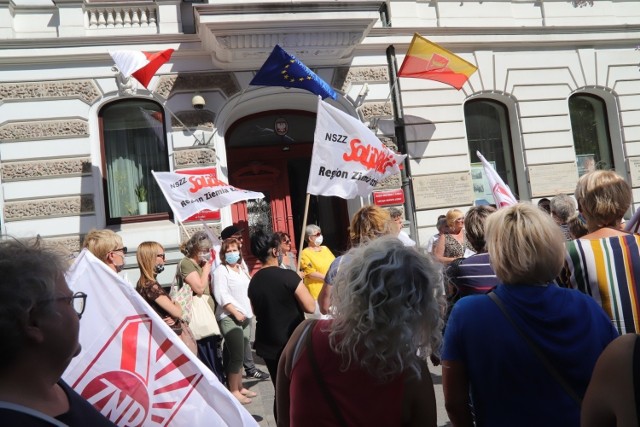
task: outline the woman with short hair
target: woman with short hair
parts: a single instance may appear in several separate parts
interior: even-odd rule
[[[437,241],[433,250],[433,254],[438,261],[445,265],[447,265],[456,259],[463,257],[465,255],[466,241],[464,226],[464,213],[457,209],[451,209],[446,214],[447,229],[443,235]]]
[[[280,359],[276,389],[276,400],[279,426],[365,426],[369,425],[390,426],[408,425],[423,426],[436,426],[436,403],[432,380],[425,359],[430,347],[438,347],[441,336],[440,304],[436,297],[436,290],[440,285],[439,268],[413,248],[406,247],[394,236],[387,236],[357,247],[346,253],[350,260],[337,274],[332,295],[335,318],[320,321],[306,320],[295,330]]]
[[[501,284],[490,294],[468,296],[457,301],[448,319],[442,355],[445,404],[451,423],[456,426],[474,426],[485,426],[580,426],[580,400],[584,394],[598,356],[617,334],[603,311],[592,299],[581,293],[558,287],[553,281],[562,267],[564,255],[564,236],[550,216],[531,204],[517,204],[499,210],[487,218],[485,233],[490,261]],[[546,364],[539,355],[550,361]]]
[[[579,179],[575,192],[578,208],[586,222],[587,234],[578,239],[566,243],[565,267],[560,275],[559,281],[562,285],[577,289],[592,296],[602,307],[612,320],[620,334],[632,332],[640,332],[640,301],[637,297],[640,293],[640,236],[621,230],[621,220],[630,206],[632,198],[631,188],[624,179],[612,171],[597,170],[584,175]]]
[[[251,398],[258,395],[254,392],[249,390],[242,384],[242,372],[245,349],[250,338],[251,322],[254,314],[248,297],[249,275],[242,267],[242,255],[240,249],[240,242],[233,237],[224,240],[221,245],[220,252],[220,264],[213,273],[213,288],[215,300],[217,304],[216,315],[224,340],[224,363],[229,389],[242,405],[251,403]]]
[[[304,274],[304,283],[314,299],[317,299],[322,287],[326,273],[335,257],[329,248],[323,245],[323,237],[320,227],[314,224],[311,224],[306,227],[305,231],[307,246],[301,253],[301,258],[300,263],[301,269]]]

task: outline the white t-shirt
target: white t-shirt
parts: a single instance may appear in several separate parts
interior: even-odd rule
[[[230,303],[234,306],[248,318],[252,318],[253,314],[250,301],[248,295],[248,289],[250,278],[247,272],[241,267],[238,272],[224,265],[219,265],[213,273],[213,284],[214,298],[218,304],[216,311],[216,318],[220,320],[231,315],[229,312],[222,307]]]

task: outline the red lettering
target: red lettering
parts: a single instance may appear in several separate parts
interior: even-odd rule
[[[388,167],[395,165],[396,163],[395,159],[392,154],[387,154],[386,152],[367,145],[362,144],[360,140],[356,138],[349,141],[350,152],[343,154],[343,160],[348,162],[351,161],[357,161],[369,170],[374,169],[380,173],[384,173]]]
[[[227,184],[219,180],[212,174],[207,174],[209,175],[190,176],[189,181],[193,186],[188,190],[192,193],[196,193],[205,187],[213,187],[222,186]]]

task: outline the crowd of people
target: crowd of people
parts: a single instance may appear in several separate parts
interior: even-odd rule
[[[441,363],[445,406],[453,426],[638,426],[640,404],[640,298],[640,236],[623,230],[622,221],[631,204],[631,189],[623,178],[610,171],[592,171],[580,177],[573,197],[562,194],[537,204],[520,203],[507,207],[475,206],[464,212],[453,208],[438,218],[437,232],[423,248],[403,233],[402,211],[371,205],[362,207],[351,217],[348,251],[336,254],[324,244],[321,227],[309,224],[305,229],[306,245],[297,261],[289,233],[267,231],[259,226],[251,230],[250,244],[244,246],[242,230],[233,225],[222,230],[218,252],[209,230],[196,232],[179,247],[184,256],[177,264],[175,281],[169,293],[156,279],[165,268],[165,249],[157,242],[142,242],[135,251],[140,275],[135,284],[137,292],[242,404],[250,404],[256,393],[243,385],[243,377],[272,380],[276,393],[273,410],[279,426],[436,425],[436,400],[427,362]],[[40,242],[5,239],[0,242],[0,314],[5,347],[0,368],[0,417],[14,425],[30,425],[26,419],[56,420],[71,425],[112,425],[59,378],[78,349],[78,320],[90,295],[71,292],[63,278],[69,262]],[[119,235],[109,230],[93,230],[86,236],[83,246],[115,273],[121,273],[128,250]],[[256,369],[250,339],[255,324],[255,353],[264,360],[268,373]],[[252,275],[245,261],[248,249],[259,262]]]

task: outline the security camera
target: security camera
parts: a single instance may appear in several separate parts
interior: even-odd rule
[[[198,95],[194,95],[192,99],[192,104],[195,109],[200,110],[204,108],[205,104],[205,100],[202,96]]]

